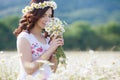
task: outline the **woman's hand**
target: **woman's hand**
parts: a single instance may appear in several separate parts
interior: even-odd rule
[[[50,42],[50,44],[51,50],[55,51],[58,47],[59,46],[63,46],[64,45],[64,41],[63,38],[57,38],[57,36],[54,36]]]
[[[57,38],[55,35],[52,40],[51,40],[49,44],[50,44],[50,46],[46,52],[47,53],[42,56],[39,58],[47,60],[50,59],[50,58],[55,52],[58,47],[58,46],[62,46],[64,43],[64,42],[63,38]]]

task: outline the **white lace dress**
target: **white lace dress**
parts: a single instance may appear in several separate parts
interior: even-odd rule
[[[48,45],[49,38],[46,38],[46,40],[47,44],[43,44],[38,41],[32,33],[28,34],[30,33],[24,32],[22,32],[18,35],[17,40],[17,45],[18,43],[20,38],[24,38],[28,40],[31,46],[32,52],[31,51],[32,57],[33,61],[34,60],[38,58],[43,54],[44,54],[44,53],[49,47],[49,43]],[[45,69],[43,70],[38,70],[32,74],[33,77],[38,74],[43,74],[41,75],[45,76],[46,79],[44,80],[48,80],[47,79],[50,75],[51,73],[52,75],[52,71],[49,65],[48,64],[44,64],[41,68]],[[20,74],[18,80],[25,80],[25,79],[27,75],[27,73],[25,71],[21,62],[21,59],[20,61]]]

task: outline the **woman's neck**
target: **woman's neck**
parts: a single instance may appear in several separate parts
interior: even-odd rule
[[[35,26],[31,31],[31,33],[37,36],[40,36],[41,32],[42,34],[42,29],[38,27]]]
[[[46,44],[46,41],[43,35],[42,34],[42,29],[38,27],[34,27],[31,31],[31,32],[37,40],[43,44]]]

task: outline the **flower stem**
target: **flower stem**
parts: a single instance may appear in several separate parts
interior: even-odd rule
[[[59,46],[56,51],[56,55],[58,62],[59,65],[59,62],[63,63],[61,64],[66,64],[66,60],[65,62],[66,58],[66,56],[63,50],[62,46]],[[60,59],[61,58],[63,58],[63,61],[60,61]]]

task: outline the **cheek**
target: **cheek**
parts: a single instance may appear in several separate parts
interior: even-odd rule
[[[46,27],[45,26],[44,21],[43,20],[39,20],[37,23],[38,26],[42,28]]]
[[[40,26],[42,23],[42,21],[40,20],[38,20],[37,24]]]
[[[38,20],[37,24],[38,22],[39,24],[43,21],[39,20]]]

